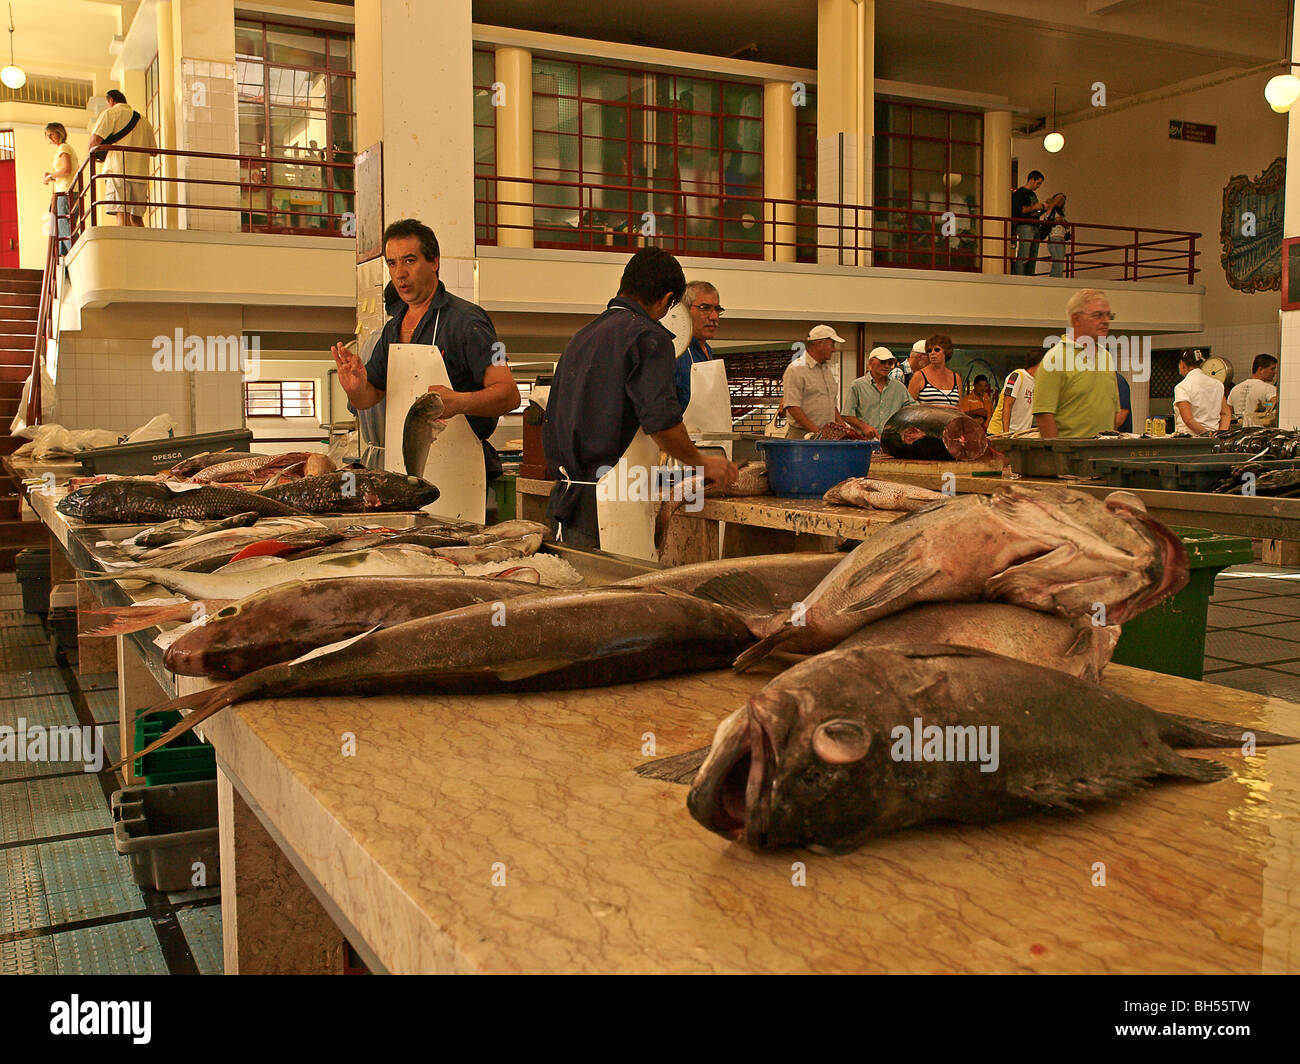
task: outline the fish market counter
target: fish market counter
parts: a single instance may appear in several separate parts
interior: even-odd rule
[[[224,932],[227,972],[334,972],[341,969],[344,935],[375,972],[1063,972],[1284,973],[1300,968],[1300,910],[1293,897],[1300,868],[1300,746],[1208,752],[1234,770],[1233,778],[1210,784],[1162,781],[1129,799],[1076,816],[1045,815],[987,826],[933,825],[883,837],[841,858],[799,851],[759,853],[706,832],[687,815],[684,786],[639,778],[635,766],[709,743],[717,722],[761,688],[780,665],[770,660],[753,673],[714,672],[586,691],[474,696],[279,699],[233,705],[202,725],[219,762]],[[1105,684],[1161,710],[1300,735],[1300,706],[1253,694],[1112,665]],[[146,633],[120,638],[124,706],[134,710],[178,689]],[[57,541],[85,565],[85,548],[47,499],[35,503]]]

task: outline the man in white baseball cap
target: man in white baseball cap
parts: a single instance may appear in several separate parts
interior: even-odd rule
[[[805,357],[794,361],[785,371],[783,377],[783,406],[789,422],[787,438],[802,438],[807,432],[815,433],[831,422],[847,423],[839,414],[838,387],[829,362],[836,351],[836,345],[845,343],[832,327],[823,324],[812,327],[805,342]]]
[[[888,348],[881,346],[873,349],[868,356],[868,374],[853,382],[844,408],[843,417],[870,438],[877,438],[884,424],[900,409],[915,402],[901,383],[891,378],[891,372],[896,365],[896,358]]]

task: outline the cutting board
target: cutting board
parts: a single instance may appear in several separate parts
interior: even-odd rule
[[[439,500],[423,508],[425,512],[438,516],[480,523],[484,522],[486,514],[486,475],[482,445],[464,417],[459,415],[450,419],[431,447],[424,470],[416,474],[440,488]],[[433,385],[451,386],[441,353],[431,345],[394,344],[390,347],[387,391],[385,469],[394,472],[405,472],[402,439],[406,415],[412,403]]]

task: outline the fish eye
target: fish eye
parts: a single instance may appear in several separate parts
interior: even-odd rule
[[[872,737],[870,732],[858,722],[845,719],[838,719],[823,723],[815,731],[812,741],[812,747],[815,754],[829,764],[845,764],[861,760],[869,750]]]
[[[239,605],[230,605],[220,610],[213,616],[217,618],[224,618],[236,616],[240,611]]]

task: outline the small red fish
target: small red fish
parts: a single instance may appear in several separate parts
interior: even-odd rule
[[[233,562],[246,558],[264,556],[278,556],[292,553],[303,549],[301,544],[296,544],[274,539],[269,539],[250,544],[234,555],[229,561]]]

